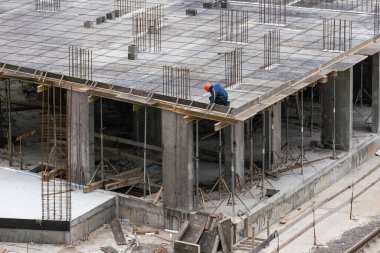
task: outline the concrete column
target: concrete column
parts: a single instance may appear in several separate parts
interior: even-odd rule
[[[268,170],[269,168],[269,156],[271,153],[271,158],[272,170],[276,169],[281,163],[281,104],[280,102],[273,105],[271,110],[266,110],[265,114],[266,126],[265,132],[266,136],[266,146],[265,148],[266,152],[266,156],[265,169]]]
[[[352,135],[353,95],[353,67],[339,73],[335,79],[336,89],[335,93],[336,105],[335,134],[336,136],[335,141],[337,150],[342,150],[346,151],[350,150],[352,143]],[[334,85],[333,87],[334,77],[330,75],[326,84],[321,84],[322,108],[322,116],[321,139],[322,145],[331,147],[333,134],[333,125]]]
[[[193,210],[193,201],[194,193],[193,189],[194,173],[194,167],[193,158],[194,154],[193,135],[193,123],[185,123],[182,115],[162,110],[162,144],[163,150],[162,161],[162,179],[164,194],[163,205],[167,208],[185,211]]]
[[[68,137],[69,153],[72,172],[72,182],[80,184],[84,184],[88,183],[95,169],[95,151],[94,128],[94,103],[88,103],[88,94],[72,91],[67,92],[67,112],[68,132],[67,130]]]
[[[236,143],[235,156],[235,172],[244,183],[244,146],[244,122],[234,124],[234,128],[233,139]],[[226,183],[230,180],[232,175],[231,172],[232,144],[231,146],[231,131],[232,127],[230,126],[224,129],[224,145],[225,173]]]
[[[380,90],[379,92],[380,86],[380,63],[379,65],[380,59],[380,53],[376,53],[371,57],[372,59],[372,70],[371,68],[372,74],[372,126],[372,132],[375,133],[380,133]]]

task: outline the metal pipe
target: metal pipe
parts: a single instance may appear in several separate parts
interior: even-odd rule
[[[231,146],[232,150],[231,169],[232,178],[231,185],[231,191],[232,207],[232,211],[234,217],[235,215],[235,199],[234,201],[235,193],[235,155],[236,143],[234,139],[235,133],[235,126],[233,125],[231,125]]]
[[[310,119],[310,137],[312,137],[313,133],[313,119],[314,103],[314,88],[312,85],[311,90],[311,104]]]
[[[195,175],[196,183],[196,202],[195,207],[196,205],[196,210],[198,210],[199,192],[199,119],[196,119],[196,142],[195,153],[196,171]]]
[[[265,194],[264,184],[265,176],[265,147],[266,143],[265,126],[266,128],[265,119],[265,109],[263,112],[263,118],[262,122],[263,126],[262,141],[262,171],[261,175],[262,187],[262,198],[264,198]]]
[[[301,175],[303,175],[303,169],[304,151],[304,126],[303,128],[304,122],[304,113],[303,102],[304,104],[303,95],[303,90],[301,90]]]
[[[220,180],[222,179],[222,130],[219,130],[219,144],[218,157],[219,173],[219,181],[218,185],[219,193],[219,201],[221,198],[221,184]]]
[[[144,199],[146,196],[146,165],[147,151],[147,108],[145,105],[144,110],[144,160],[143,164],[144,172]]]
[[[104,129],[103,124],[103,98],[100,98],[100,131],[101,153],[101,179],[103,183],[104,181],[104,158],[103,141],[103,137],[104,139],[103,132]]]
[[[253,184],[253,172],[252,174],[253,166],[253,146],[254,148],[253,141],[253,119],[252,117],[249,121],[250,131],[250,162],[251,178],[251,184]]]
[[[7,79],[6,90],[7,103],[8,119],[8,152],[9,166],[11,167],[13,163],[13,155],[12,134],[12,127],[11,108],[11,88],[10,83],[11,83],[10,79]]]
[[[333,126],[332,141],[332,145],[333,151],[332,158],[335,159],[336,159],[336,152],[335,141],[336,134],[335,130],[336,124],[336,77],[334,74],[333,79]]]

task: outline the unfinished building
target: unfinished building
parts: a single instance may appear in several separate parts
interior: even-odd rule
[[[93,0],[64,1],[56,0],[2,0],[0,10],[0,88],[1,176],[0,239],[10,241],[73,242],[102,224],[116,217],[157,227],[177,230],[197,212],[221,213],[230,221],[229,245],[221,245],[226,253],[241,239],[251,236],[253,226],[260,231],[369,158],[380,148],[380,84],[379,3],[369,0],[329,0],[173,1],[117,0],[113,1]],[[230,106],[209,104],[208,95],[203,89],[203,82],[220,83],[228,91]]]

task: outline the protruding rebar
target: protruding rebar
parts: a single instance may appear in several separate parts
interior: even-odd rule
[[[221,9],[220,12],[220,41],[224,42],[243,43],[248,43],[248,11],[231,10],[227,9]]]
[[[164,65],[163,68],[163,94],[169,96],[185,99],[191,99],[190,86],[190,69],[183,67],[176,67]]]

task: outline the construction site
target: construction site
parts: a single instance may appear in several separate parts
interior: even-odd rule
[[[380,193],[380,121],[380,1],[372,0],[124,0],[0,0],[0,221],[0,252],[112,252],[192,253],[325,252],[358,252],[380,235],[380,207],[377,197]],[[207,82],[221,85],[228,94],[228,106],[211,103],[203,85]]]

